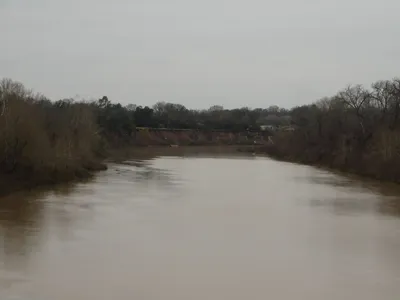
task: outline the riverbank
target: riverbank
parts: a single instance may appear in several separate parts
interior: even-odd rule
[[[120,163],[133,158],[138,159],[146,159],[163,156],[193,156],[207,154],[211,155],[216,154],[237,154],[238,152],[249,153],[253,153],[254,146],[246,145],[212,145],[214,146],[206,145],[201,146],[184,146],[174,147],[160,146],[138,147],[124,147],[117,149],[110,150],[109,157],[104,162]]]
[[[257,132],[243,131],[235,132],[231,131],[213,130],[176,129],[148,128],[137,128],[132,137],[133,144],[137,146],[213,146],[236,145],[244,145],[265,144],[269,136],[264,132]]]
[[[0,196],[4,196],[16,192],[34,189],[40,187],[49,187],[70,182],[77,182],[88,179],[96,175],[97,172],[107,170],[107,163],[120,163],[131,158],[146,159],[150,157],[175,155],[180,156],[187,154],[192,155],[206,153],[213,154],[244,152],[253,152],[254,146],[250,145],[206,144],[207,145],[184,145],[175,147],[171,147],[169,144],[165,145],[158,145],[153,145],[139,146],[135,145],[123,146],[116,148],[110,147],[104,150],[101,155],[94,159],[74,168],[67,168],[63,170],[43,170],[34,172],[31,170],[21,170],[11,173],[0,173]]]
[[[70,170],[42,170],[39,172],[34,172],[26,170],[21,170],[11,173],[0,173],[0,196],[2,196],[23,190],[30,190],[39,187],[53,186],[59,184],[83,180],[88,179],[95,175],[96,172],[106,170],[107,166],[104,160],[101,159],[89,162]]]
[[[374,160],[369,153],[360,153],[359,155],[351,154],[344,155],[335,149],[328,151],[323,151],[318,144],[311,146],[299,151],[295,142],[298,137],[295,133],[284,134],[286,135],[275,136],[273,142],[250,149],[242,151],[250,151],[256,154],[262,155],[266,155],[276,160],[297,163],[316,167],[338,172],[349,175],[372,179],[372,180],[398,184],[400,183],[400,172],[395,161],[384,161],[377,158]]]

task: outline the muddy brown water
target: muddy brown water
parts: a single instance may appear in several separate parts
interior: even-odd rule
[[[230,153],[181,153],[174,155],[150,157],[143,156],[118,164],[110,164],[108,170],[100,173],[91,181],[44,190],[19,193],[0,199],[0,299],[52,300],[123,299],[151,300],[226,299],[350,299],[370,300],[400,299],[400,189],[396,186],[347,177],[311,167],[276,161],[263,157]]]

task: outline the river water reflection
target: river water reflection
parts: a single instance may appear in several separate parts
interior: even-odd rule
[[[400,189],[396,186],[352,178],[307,166],[275,161],[267,158],[229,153],[183,152],[174,155],[149,157],[144,156],[118,164],[110,164],[108,170],[100,173],[90,181],[59,187],[53,190],[39,190],[11,195],[0,200],[0,299],[50,300],[125,299],[151,300],[156,299],[231,299],[361,299],[400,299]]]

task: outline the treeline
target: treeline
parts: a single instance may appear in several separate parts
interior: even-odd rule
[[[205,110],[191,110],[179,104],[160,102],[151,107],[144,107],[131,104],[125,106],[118,103],[113,103],[105,96],[95,101],[75,101],[71,99],[65,99],[57,101],[51,101],[42,95],[34,93],[26,88],[20,83],[4,78],[0,83],[0,176],[6,175],[15,178],[18,182],[22,180],[48,182],[58,181],[87,175],[91,170],[101,167],[99,158],[105,155],[108,149],[126,145],[135,144],[135,137],[136,127],[199,129],[203,130],[216,129],[231,131],[258,130],[260,125],[266,123],[277,125],[289,124],[288,111],[274,106],[267,109],[253,109],[246,108],[227,110],[220,106],[215,106]],[[0,179],[3,185],[8,182]]]
[[[199,129],[203,130],[216,129],[234,132],[249,130],[259,131],[261,125],[268,124],[280,126],[289,124],[288,111],[280,108],[276,106],[272,106],[266,109],[251,109],[246,107],[235,109],[225,109],[221,106],[216,105],[204,110],[197,110],[189,109],[182,105],[172,103],[160,102],[151,107],[143,107],[130,104],[125,108],[132,111],[135,124],[139,127],[165,128],[186,129]]]
[[[400,180],[400,96],[400,79],[375,82],[369,89],[359,85],[346,87],[335,95],[318,101],[310,105],[301,106],[288,110],[273,106],[266,109],[251,109],[246,107],[237,109],[225,109],[219,105],[203,110],[189,109],[179,104],[160,102],[151,107],[113,103],[105,96],[95,101],[75,101],[71,99],[51,101],[42,95],[31,92],[20,83],[4,78],[0,83],[0,176],[5,175],[20,180],[52,182],[88,175],[91,170],[103,167],[99,163],[110,148],[135,144],[136,128],[141,127],[207,130],[225,130],[231,132],[259,130],[261,125],[272,125],[276,128],[288,126],[294,131],[277,131],[273,138],[274,144],[268,147],[267,152],[278,157],[313,164],[321,164],[378,178],[393,180]]]
[[[313,104],[293,108],[290,112],[291,121],[296,130],[291,132],[280,132],[273,137],[274,145],[268,146],[268,152],[280,158],[312,164],[319,164],[381,179],[396,181],[400,181],[400,79],[374,82],[369,89],[359,85],[349,86],[340,91],[336,95],[320,100]]]

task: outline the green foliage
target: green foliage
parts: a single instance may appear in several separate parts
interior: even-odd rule
[[[97,122],[100,129],[103,134],[108,135],[113,135],[121,138],[130,137],[134,131],[135,127],[134,118],[135,112],[129,110],[125,108],[120,104],[112,104],[109,102],[104,102],[103,99],[107,97],[104,97],[98,101],[97,110]]]

